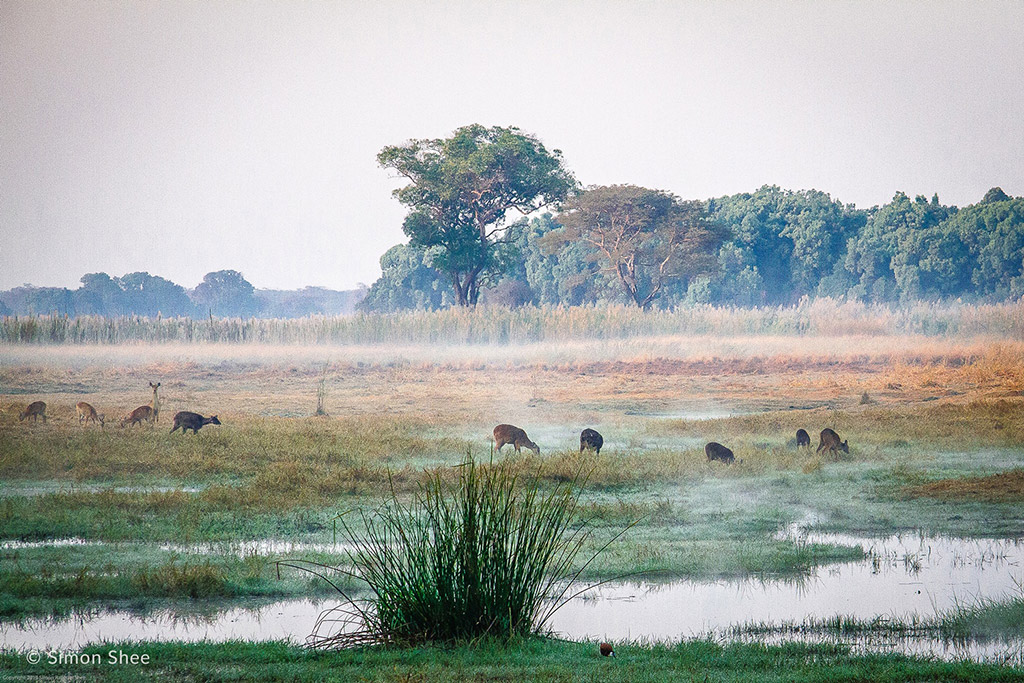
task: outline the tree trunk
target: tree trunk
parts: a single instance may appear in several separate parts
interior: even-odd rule
[[[616,270],[622,284],[628,295],[638,307],[642,305],[638,293],[635,278],[628,268],[626,264],[620,263]]]
[[[451,273],[456,299],[457,306],[465,307],[469,305],[467,299],[465,290],[460,280],[459,274],[456,272]]]
[[[457,305],[464,307],[476,307],[480,293],[478,279],[481,268],[475,268],[460,278],[460,274],[456,272],[451,273],[453,285],[455,290],[456,300]]]

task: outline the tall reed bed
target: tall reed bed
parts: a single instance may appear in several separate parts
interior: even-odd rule
[[[346,605],[323,614],[309,643],[320,648],[340,648],[372,643],[396,642],[405,644],[464,641],[484,637],[511,638],[540,632],[551,615],[565,602],[568,588],[582,568],[575,568],[576,555],[589,536],[586,524],[578,525],[577,510],[582,481],[579,472],[569,480],[542,491],[539,479],[524,477],[508,461],[494,465],[477,465],[471,458],[458,467],[457,481],[443,471],[434,472],[409,503],[403,503],[396,494],[378,510],[362,513],[356,525],[339,518],[353,570],[342,570],[366,582],[373,594],[369,601],[347,600]]]
[[[1024,301],[981,305],[957,303],[919,303],[898,307],[821,299],[805,299],[793,306],[753,308],[698,306],[648,312],[622,305],[573,307],[478,308],[344,316],[314,316],[298,319],[212,319],[124,317],[6,316],[0,323],[0,343],[37,344],[211,343],[244,344],[512,344],[581,339],[595,340],[667,335],[833,335],[854,334],[989,335],[1012,338],[1024,337]]]

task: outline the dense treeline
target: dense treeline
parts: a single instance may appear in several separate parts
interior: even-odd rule
[[[143,272],[130,273],[121,277],[110,277],[106,272],[83,275],[79,289],[24,286],[0,292],[0,315],[18,315],[57,314],[64,316],[102,316],[115,318],[125,316],[206,318],[211,317],[237,317],[290,318],[311,315],[335,315],[352,313],[363,294],[363,290],[339,291],[310,286],[300,290],[257,290],[237,271],[224,270],[209,273],[197,287],[190,291],[166,279]]]
[[[1012,198],[996,187],[979,202],[961,209],[941,204],[937,196],[911,198],[900,192],[886,205],[861,210],[815,190],[793,191],[767,185],[756,191],[708,200],[703,205],[707,222],[725,236],[711,253],[713,266],[681,272],[661,284],[651,305],[662,308],[700,304],[755,306],[794,304],[803,297],[823,297],[873,303],[899,303],[960,299],[978,302],[1014,300],[1024,296],[1024,198]],[[623,303],[631,300],[621,284],[621,274],[593,244],[578,237],[566,239],[567,227],[560,224],[558,213],[513,223],[508,232],[508,247],[501,252],[507,265],[499,277],[492,277],[480,300],[484,303],[507,305],[569,305]],[[438,309],[454,304],[451,281],[433,266],[439,250],[406,244],[394,246],[381,259],[382,275],[359,306],[365,311],[389,312],[410,309]],[[638,288],[654,289],[651,281],[639,283]]]

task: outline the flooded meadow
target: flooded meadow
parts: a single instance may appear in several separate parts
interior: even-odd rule
[[[320,580],[277,565],[278,560],[306,559],[345,569],[355,548],[338,540],[336,519],[350,509],[373,509],[389,491],[406,497],[417,489],[425,472],[451,470],[469,455],[482,462],[507,461],[552,483],[583,467],[588,474],[579,509],[592,530],[583,553],[596,552],[624,528],[573,585],[546,628],[564,639],[662,643],[709,637],[719,641],[845,643],[857,649],[1020,664],[1024,632],[1012,627],[970,633],[945,628],[951,615],[994,608],[1020,609],[1024,588],[1024,497],[1011,473],[1024,468],[1024,346],[1003,339],[866,338],[665,338],[504,348],[487,346],[442,349],[179,347],[7,347],[0,351],[0,640],[12,649],[66,649],[104,641],[306,641],[322,611],[339,603],[338,595]],[[148,382],[162,382],[160,421],[135,428],[81,426],[73,405],[84,397],[107,414],[120,415],[149,400]],[[541,452],[494,451],[490,431],[499,422],[524,427]],[[194,435],[169,434],[170,416],[180,409],[219,415],[222,423]],[[818,432],[828,426],[850,441],[850,454],[817,453]],[[31,426],[16,419],[28,399],[46,400],[49,422]],[[599,429],[605,440],[600,456],[578,450],[583,427]],[[707,460],[702,445],[723,442],[737,454],[734,466]],[[811,432],[811,448],[796,447],[797,428]],[[319,386],[328,416],[314,417]],[[1002,488],[974,484],[985,478],[1006,478]],[[348,581],[345,591],[357,597],[364,586]]]

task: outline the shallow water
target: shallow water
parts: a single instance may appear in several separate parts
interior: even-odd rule
[[[205,487],[171,485],[163,486],[113,486],[106,484],[82,484],[70,485],[64,482],[35,483],[26,486],[6,481],[0,491],[0,498],[9,497],[29,497],[56,494],[89,493],[143,493],[141,494],[174,492],[195,493],[201,491]]]
[[[869,554],[868,560],[818,567],[808,576],[795,579],[750,577],[738,580],[658,582],[611,584],[595,588],[557,613],[551,624],[558,631],[597,638],[625,639],[638,638],[670,639],[724,630],[733,625],[766,622],[775,623],[841,615],[869,619],[879,616],[931,615],[964,604],[973,604],[979,597],[996,598],[1019,593],[1017,585],[1024,580],[1024,544],[1014,540],[927,538],[916,536],[896,536],[878,539],[816,535],[807,539],[812,542],[862,546]]]
[[[274,539],[260,539],[249,541],[232,541],[186,544],[164,543],[157,546],[160,550],[175,553],[205,555],[211,554],[232,555],[243,557],[254,555],[269,555],[283,559],[288,556],[297,556],[305,552],[328,553],[342,555],[356,547],[345,543],[321,543]],[[115,546],[120,547],[135,546],[149,548],[150,544],[132,541],[126,541],[113,544],[103,541],[74,537],[37,541],[20,541],[16,540],[0,541],[0,550],[10,550],[53,547]]]
[[[21,624],[0,623],[0,643],[10,648],[67,651],[92,643],[108,641],[141,640],[171,641],[288,640],[303,642],[314,626],[319,613],[334,604],[303,600],[280,601],[249,608],[236,607],[224,610],[209,611],[182,609],[158,611],[142,615],[125,610],[115,610],[79,615],[70,618],[29,620]]]
[[[925,617],[984,598],[994,599],[1019,594],[1024,580],[1024,544],[1020,540],[932,538],[912,534],[875,539],[842,535],[806,534],[791,528],[779,536],[797,535],[808,542],[859,545],[868,552],[867,560],[823,566],[800,578],[750,577],[738,580],[616,583],[594,588],[561,608],[547,626],[568,638],[619,641],[629,639],[670,640],[710,634],[731,639],[729,627],[757,623],[776,624],[842,615],[868,620],[878,617]],[[158,612],[143,616],[118,610],[59,620],[32,620],[20,625],[0,623],[0,639],[7,647],[66,649],[103,639],[218,640],[241,638],[252,640],[289,639],[301,643],[313,629],[320,611],[336,603],[288,600],[246,609],[236,607],[217,613]],[[862,650],[907,652],[953,659],[966,657],[1022,663],[1022,642],[948,643],[929,636],[917,638],[838,638],[820,635],[742,636],[742,640],[774,641],[799,639],[849,643]],[[313,545],[290,544],[288,551],[314,550]],[[258,545],[259,550],[282,551],[284,545]]]

